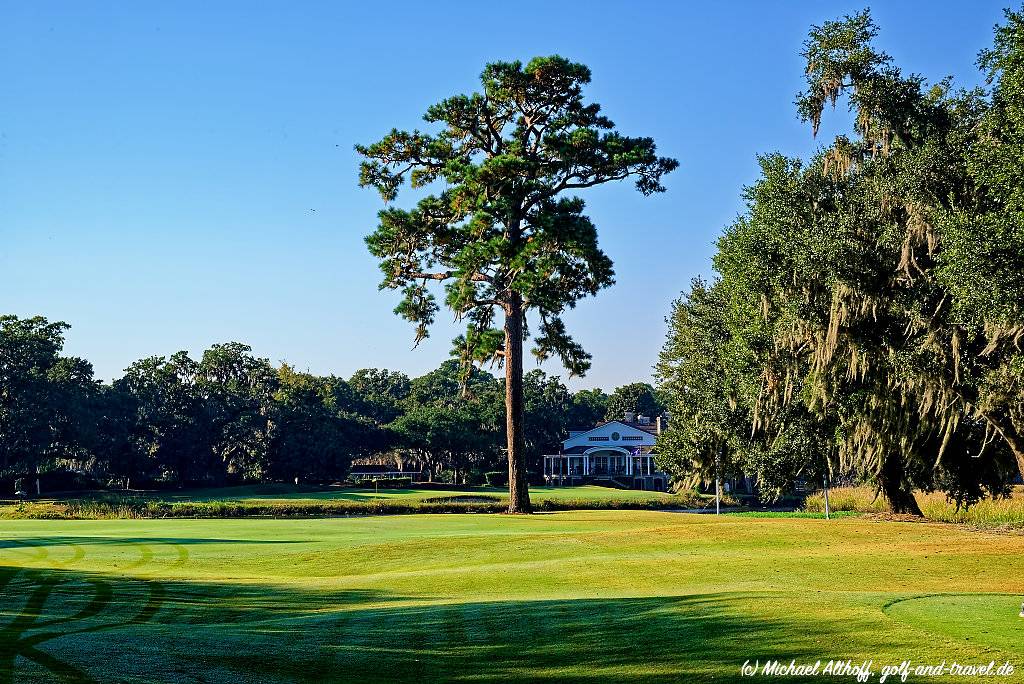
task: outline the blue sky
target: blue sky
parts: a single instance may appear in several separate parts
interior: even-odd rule
[[[858,2],[628,2],[502,3],[174,2],[0,2],[0,312],[69,321],[67,352],[91,359],[100,378],[111,379],[135,359],[236,339],[251,344],[256,354],[318,373],[348,375],[360,367],[387,367],[418,375],[445,360],[456,328],[442,315],[431,339],[412,350],[412,329],[392,313],[396,293],[377,290],[378,270],[361,239],[374,228],[380,200],[372,191],[358,189],[354,142],[374,142],[392,127],[414,128],[429,105],[449,95],[473,90],[485,62],[557,53],[587,64],[594,73],[589,93],[626,134],[654,136],[661,152],[681,160],[663,195],[644,199],[628,183],[584,194],[603,246],[616,264],[617,284],[566,317],[571,329],[594,356],[593,370],[574,387],[612,387],[651,376],[671,303],[695,275],[708,275],[714,238],[742,210],[741,187],[756,177],[756,154],[772,151],[807,156],[818,144],[796,118],[792,103],[803,82],[799,51],[810,25],[861,9]],[[882,30],[878,42],[902,67],[934,80],[953,74],[961,85],[979,84],[974,57],[988,43],[1005,2],[875,2],[871,9]],[[834,114],[818,138],[827,142],[847,118]]]

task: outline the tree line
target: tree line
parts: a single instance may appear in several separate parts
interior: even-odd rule
[[[98,485],[122,488],[197,486],[273,482],[328,482],[345,479],[355,458],[421,467],[428,478],[455,483],[481,483],[485,471],[504,468],[504,380],[476,368],[467,376],[455,359],[420,377],[383,369],[361,369],[347,378],[316,375],[254,356],[249,346],[235,342],[213,345],[196,358],[183,351],[169,356],[152,356],[134,362],[113,382],[98,381],[88,360],[63,354],[66,323],[0,315],[0,481],[8,491],[19,478],[29,483],[41,476],[49,490]],[[653,413],[663,409],[655,390],[642,382],[620,387],[610,395],[597,388],[571,392],[559,378],[534,369],[524,375],[527,464],[533,473],[540,473],[540,455],[558,447],[568,429],[592,426],[606,417],[632,411]]]
[[[987,81],[984,88],[956,89],[949,78],[935,83],[905,72],[875,45],[878,30],[867,11],[813,27],[804,46],[807,88],[796,99],[797,112],[816,135],[825,112],[845,98],[853,127],[806,160],[775,153],[760,157],[760,178],[745,190],[746,210],[718,239],[712,281],[696,280],[675,304],[657,371],[674,419],[659,444],[660,463],[681,477],[699,479],[740,472],[756,475],[764,491],[778,493],[799,476],[815,481],[847,474],[873,482],[896,511],[919,513],[913,489],[941,490],[961,504],[1008,492],[1009,483],[1024,469],[1024,15],[1011,11],[977,61]]]

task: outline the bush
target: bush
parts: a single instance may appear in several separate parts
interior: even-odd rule
[[[450,469],[444,469],[439,472],[435,473],[433,477],[434,481],[440,484],[450,485],[457,484],[455,481],[455,472]]]
[[[407,489],[411,488],[413,483],[411,477],[405,477],[401,478],[387,478],[373,479],[367,478],[357,481],[356,485],[361,488],[378,489]]]
[[[92,475],[87,473],[64,469],[56,469],[37,474],[29,472],[13,473],[0,479],[0,497],[13,495],[16,481],[21,479],[26,490],[34,497],[36,490],[36,479],[39,479],[41,489],[44,495],[50,492],[62,492],[83,491],[101,489],[104,485]]]
[[[508,487],[508,473],[504,471],[491,471],[484,474],[485,481],[490,486],[503,488]],[[527,481],[530,486],[543,486],[545,483],[543,475],[539,473],[535,473],[531,471],[527,471],[526,476]]]
[[[73,499],[62,502],[31,502],[0,506],[0,519],[119,519],[142,518],[307,518],[374,515],[455,513],[503,513],[508,507],[508,497],[482,494],[440,496],[422,500],[399,498],[373,498],[366,500],[279,501],[275,502],[236,500],[204,501],[170,501],[131,496],[82,499]],[[709,507],[707,498],[683,496],[652,499],[546,499],[533,503],[536,511],[600,510],[655,510]]]
[[[484,476],[487,485],[494,487],[508,487],[508,475],[506,472],[496,471],[485,472]]]

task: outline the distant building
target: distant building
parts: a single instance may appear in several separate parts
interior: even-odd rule
[[[668,414],[653,419],[627,412],[622,420],[608,421],[588,430],[575,430],[570,432],[559,453],[544,455],[544,476],[546,483],[554,485],[575,485],[591,483],[614,482],[630,488],[664,491],[668,483],[667,475],[656,470],[653,453],[657,435],[667,426]]]

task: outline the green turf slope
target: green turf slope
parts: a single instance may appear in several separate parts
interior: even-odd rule
[[[3,521],[0,525],[0,682],[65,682],[580,681],[739,681],[739,666],[747,659],[873,658],[877,667],[886,662],[1008,659],[1024,668],[1024,619],[1015,617],[1024,588],[1024,537],[971,532],[954,526],[868,521],[717,517],[660,512],[584,511],[513,517],[494,515],[389,516],[310,520],[187,520]]]

